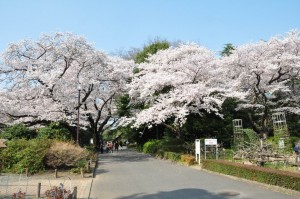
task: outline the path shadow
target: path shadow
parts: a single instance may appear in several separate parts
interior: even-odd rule
[[[99,155],[99,160],[100,164],[106,164],[112,162],[132,162],[145,161],[149,161],[149,158],[153,158],[153,157],[147,154],[139,153],[134,151],[126,150],[128,149],[120,151],[119,151],[111,153],[104,153]]]
[[[98,168],[98,170],[97,168],[94,174],[95,175],[106,173],[110,172],[107,170]]]
[[[115,198],[118,199],[232,199],[237,198],[241,199],[240,195],[239,193],[229,192],[222,192],[215,194],[216,193],[211,193],[205,190],[201,189],[181,189],[173,191],[159,192],[155,194],[148,194],[146,195],[142,193],[135,194],[127,196]],[[251,199],[249,198],[241,198],[244,199]]]

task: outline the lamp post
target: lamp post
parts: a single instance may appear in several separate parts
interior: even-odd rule
[[[77,121],[77,140],[76,142],[79,146],[79,133],[80,127],[79,129],[80,115],[80,93],[82,88],[80,84],[79,84],[77,88],[78,90],[78,106]]]

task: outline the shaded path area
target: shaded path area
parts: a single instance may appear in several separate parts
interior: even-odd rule
[[[237,180],[224,176],[203,171],[180,165],[167,161],[154,158],[148,155],[128,150],[122,150],[118,152],[99,155],[99,165],[96,171],[96,177],[92,185],[90,197],[101,199],[232,199],[286,199],[294,199],[298,197],[270,190],[265,187],[258,184],[245,181]]]

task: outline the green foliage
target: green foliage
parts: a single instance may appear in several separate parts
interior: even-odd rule
[[[116,99],[117,113],[119,117],[130,116],[130,107],[129,102],[130,104],[130,99],[128,94],[124,94],[126,95],[120,96]]]
[[[188,142],[194,142],[195,139],[206,138],[217,138],[219,143],[222,143],[222,146],[226,148],[230,148],[232,144],[233,136],[233,130],[232,119],[242,119],[244,128],[248,128],[251,127],[249,120],[247,111],[237,111],[236,109],[238,105],[238,100],[231,98],[227,98],[222,105],[221,114],[223,115],[223,119],[213,113],[204,113],[200,116],[199,114],[190,114],[187,118],[186,122],[181,129],[184,140]]]
[[[257,133],[251,129],[243,129],[244,135],[244,141],[248,143],[255,144],[259,143],[259,137]]]
[[[159,96],[160,94],[164,94],[169,93],[173,88],[174,90],[174,87],[170,85],[166,85],[168,86],[165,86],[159,90],[155,91],[153,95],[155,96]]]
[[[293,149],[295,145],[296,142],[300,140],[300,138],[296,137],[288,137],[284,139],[284,149],[280,149],[281,151],[279,152],[287,154],[293,153]],[[269,137],[267,140],[267,144],[271,145],[271,146],[273,149],[277,149],[278,151],[279,143],[279,138],[275,136],[273,137]]]
[[[300,140],[300,137],[289,137],[288,142],[289,145],[293,147],[294,147],[296,142],[297,144]]]
[[[133,74],[136,74],[140,72],[142,70],[136,67],[133,69]]]
[[[49,140],[44,140],[34,139],[30,140],[21,139],[17,139],[6,142],[7,148],[0,151],[1,157],[0,155],[0,160],[3,166],[3,170],[6,172],[14,172],[16,173],[25,172],[25,169],[28,168],[29,173],[35,173],[40,171],[45,168],[43,163],[46,154],[51,144]]]
[[[231,55],[233,50],[235,50],[234,46],[230,43],[226,43],[224,49],[220,52],[222,53],[220,53],[222,57],[229,56]]]
[[[284,171],[268,168],[259,167],[230,162],[222,160],[202,160],[202,168],[216,172],[217,172],[238,177],[256,181],[263,183],[274,185],[298,191],[300,191],[300,174]]]
[[[83,159],[79,160],[75,163],[75,168],[73,168],[71,169],[71,173],[80,173],[82,169],[84,171],[82,172],[91,172],[89,171],[88,171],[87,166],[88,163],[87,160]]]
[[[0,138],[11,140],[12,139],[19,139],[23,138],[27,139],[31,139],[35,137],[35,133],[28,128],[23,124],[17,124],[12,126],[11,126],[4,129],[0,134]]]
[[[92,153],[96,153],[97,151],[97,149],[95,149],[94,145],[87,145],[83,147],[88,151]]]
[[[160,141],[158,140],[153,140],[146,142],[143,146],[143,151],[144,153],[155,154],[158,150],[159,145]]]
[[[164,159],[168,159],[173,161],[178,162],[181,160],[181,154],[173,152],[164,152],[164,156],[163,157]]]
[[[299,137],[300,139],[300,130],[299,132],[300,126],[300,116],[295,114],[289,113],[286,114],[286,118],[288,129],[288,133],[289,131],[290,136]]]
[[[38,134],[37,138],[42,139],[55,139],[65,141],[71,140],[71,134],[67,128],[63,127],[63,126],[61,123],[57,122],[52,122],[49,126],[41,128],[38,130]]]
[[[134,59],[135,63],[139,63],[138,64],[146,61],[150,54],[151,55],[157,53],[158,50],[161,50],[168,49],[170,46],[169,42],[165,41],[157,41],[147,46],[145,46],[141,52],[137,53]]]
[[[151,140],[147,142],[143,145],[143,152],[146,153],[154,154],[163,152],[167,151],[168,152],[172,152],[181,153],[185,151],[184,144],[183,140],[178,139],[170,137],[164,137],[163,139],[159,140]]]
[[[161,141],[160,139],[159,145],[159,149],[163,151],[169,151],[174,152],[181,153],[185,151],[184,143],[183,140],[175,138],[169,137],[164,137]]]

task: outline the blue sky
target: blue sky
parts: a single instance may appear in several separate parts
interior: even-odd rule
[[[126,51],[133,47],[140,48],[154,38],[166,39],[170,41],[196,42],[212,50],[218,54],[226,43],[231,43],[239,45],[268,39],[272,36],[283,34],[293,29],[300,29],[300,0],[294,0],[0,0],[0,52],[4,51],[9,43],[17,42],[23,39],[37,39],[42,33],[65,32],[70,32],[86,37],[87,41],[93,43],[97,49],[110,53],[115,53],[122,50]]]

